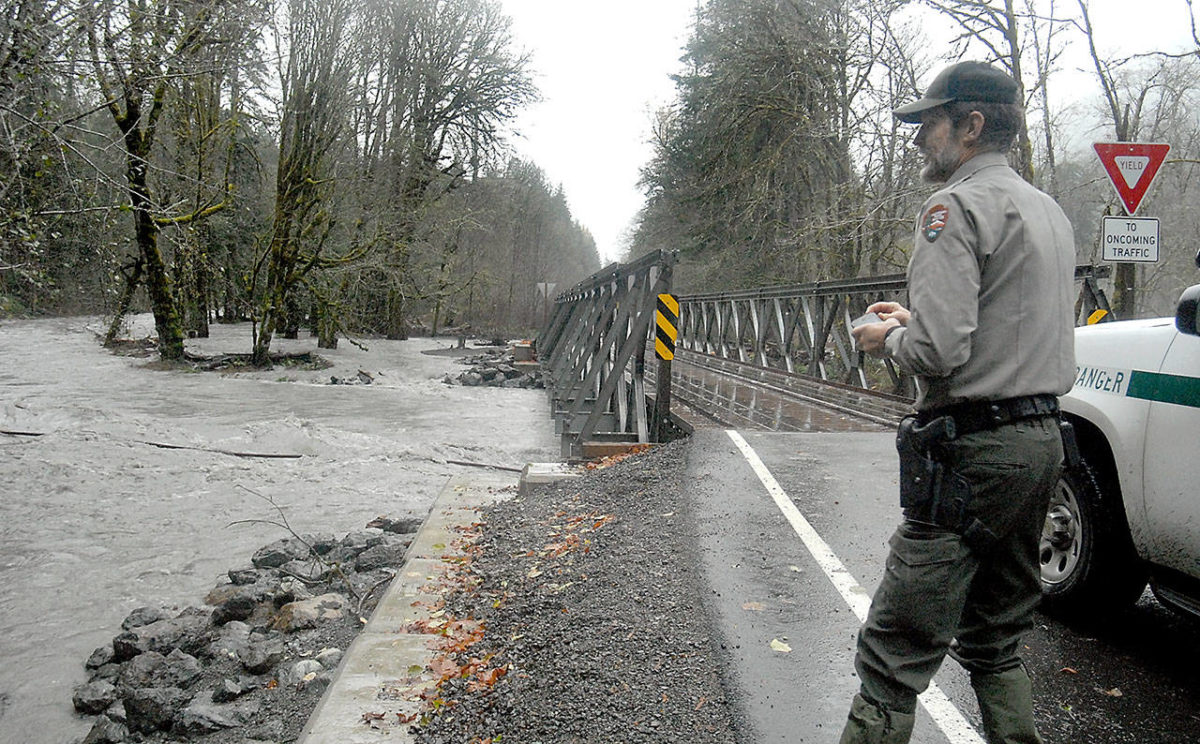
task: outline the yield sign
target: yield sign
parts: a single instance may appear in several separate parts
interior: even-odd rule
[[[1094,148],[1129,216],[1134,215],[1139,205],[1157,174],[1170,148],[1170,144],[1133,143],[1122,142],[1118,143],[1094,143]]]

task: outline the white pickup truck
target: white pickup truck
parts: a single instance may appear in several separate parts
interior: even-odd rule
[[[1200,460],[1195,443],[1200,436],[1200,332],[1197,328],[1200,305],[1200,284],[1183,292],[1175,318],[1104,323],[1076,330],[1077,377],[1072,391],[1061,399],[1065,415],[1075,428],[1085,466],[1066,472],[1051,502],[1041,542],[1041,566],[1045,600],[1052,609],[1088,612],[1132,604],[1148,583],[1161,601],[1177,609],[1200,616]]]

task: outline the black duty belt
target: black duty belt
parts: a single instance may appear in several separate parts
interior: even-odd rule
[[[957,437],[996,428],[1015,421],[1042,416],[1057,415],[1060,409],[1057,396],[1050,394],[1039,394],[992,401],[971,401],[918,412],[918,423],[922,425],[943,416],[953,417]]]

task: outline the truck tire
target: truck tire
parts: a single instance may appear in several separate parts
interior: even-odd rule
[[[1096,612],[1117,610],[1133,604],[1142,593],[1147,583],[1147,572],[1132,543],[1117,485],[1097,478],[1093,469],[1085,462],[1076,467],[1064,470],[1050,502],[1040,543],[1040,557],[1044,608],[1052,612],[1076,616],[1090,615]]]

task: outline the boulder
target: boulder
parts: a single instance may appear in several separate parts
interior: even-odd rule
[[[293,560],[302,559],[308,556],[310,551],[308,545],[296,538],[285,538],[265,546],[256,551],[252,558],[252,564],[257,568],[276,568]]]
[[[89,680],[94,682],[103,680],[106,681],[115,682],[119,675],[123,664],[113,662],[102,666],[92,671]]]
[[[82,740],[81,744],[121,744],[129,740],[129,732],[126,726],[105,716],[101,716],[95,722],[86,737]]]
[[[216,658],[228,658],[237,659],[249,644],[251,629],[246,623],[234,620],[227,623],[222,627],[220,633],[216,639],[210,643],[207,649],[209,656]]]
[[[312,552],[322,556],[328,553],[339,545],[340,541],[336,536],[331,533],[322,533],[318,534],[306,534],[301,537],[310,547]]]
[[[176,618],[161,620],[124,632],[113,639],[114,660],[125,661],[149,650],[164,654],[178,648],[188,653],[198,651],[207,641],[208,616],[204,615],[189,614],[185,613]]]
[[[293,664],[284,671],[280,676],[280,683],[293,685],[306,683],[312,680],[319,674],[325,670],[324,666],[318,661],[314,659],[303,659]]]
[[[275,635],[264,637],[252,634],[244,647],[238,651],[237,656],[243,667],[252,674],[264,674],[272,669],[284,659],[285,649],[282,639]]]
[[[111,720],[121,724],[123,726],[127,726],[127,718],[122,700],[116,700],[103,714]]]
[[[169,618],[168,614],[160,608],[140,607],[132,611],[125,619],[122,623],[122,630],[131,630],[135,628],[145,626]]]
[[[329,593],[311,599],[292,602],[284,605],[269,627],[287,633],[314,627],[322,623],[343,618],[347,599],[339,594]]]
[[[216,704],[202,695],[195,697],[178,715],[174,727],[176,732],[192,736],[208,734],[220,730],[242,726],[249,722],[258,711],[260,704],[256,701],[248,700],[233,704]]]
[[[213,701],[219,703],[229,702],[259,687],[261,683],[257,678],[243,675],[239,675],[235,680],[227,678],[213,691],[211,696]]]
[[[373,530],[371,531],[358,531],[349,533],[342,539],[341,543],[342,547],[347,548],[353,551],[358,551],[354,554],[356,555],[366,549],[383,543],[385,538],[382,531]]]
[[[251,617],[258,605],[254,599],[244,594],[239,594],[228,599],[217,606],[213,611],[210,619],[212,624],[216,626],[221,626],[233,621],[242,621]]]
[[[108,681],[99,680],[86,683],[76,688],[73,697],[73,703],[75,710],[82,714],[91,715],[102,713],[112,705],[117,699],[116,687]]]
[[[165,656],[153,651],[141,654],[123,665],[117,683],[122,690],[133,690],[141,688],[188,688],[203,674],[203,668],[197,659],[175,648],[170,654]]]
[[[129,728],[135,731],[147,734],[170,729],[178,712],[188,700],[188,695],[182,689],[170,687],[151,687],[132,690],[123,699]]]
[[[394,544],[378,545],[363,551],[357,558],[354,565],[355,571],[362,573],[373,571],[383,567],[402,564],[408,547],[402,543],[392,543]]]
[[[289,576],[313,583],[323,580],[328,569],[322,562],[310,559],[292,560],[279,567],[280,572],[285,575],[285,580]]]
[[[329,648],[325,648],[318,652],[314,658],[326,669],[331,670],[335,669],[338,665],[345,654],[340,648]]]
[[[408,534],[415,533],[419,530],[423,523],[422,518],[410,517],[395,519],[380,516],[367,523],[366,527],[379,529],[386,533],[403,534]]]
[[[459,379],[462,385],[474,387],[483,385],[484,381],[483,376],[475,372],[468,372],[461,375]]]
[[[114,658],[114,652],[111,644],[96,648],[89,657],[85,663],[85,668],[91,670],[98,669],[103,666],[112,662]]]
[[[261,575],[261,570],[252,567],[247,568],[233,569],[228,571],[228,576],[230,581],[233,585],[242,586],[251,585],[257,582]]]

